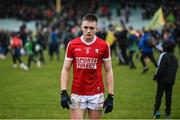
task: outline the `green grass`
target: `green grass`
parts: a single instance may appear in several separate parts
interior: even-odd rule
[[[49,61],[47,54],[46,57],[46,64],[42,66],[39,70],[33,63],[29,71],[24,71],[19,68],[16,69],[12,68],[12,63],[11,58],[9,55],[6,60],[0,60],[0,118],[5,118],[9,119],[14,118],[29,119],[33,118],[34,119],[38,118],[47,119],[52,119],[69,118],[69,110],[63,110],[60,104],[60,94],[59,96],[60,84],[59,79],[64,57],[64,53],[62,49],[60,61],[58,62],[54,59],[53,61]],[[113,55],[113,67],[115,82],[115,90],[114,109],[112,113],[108,114],[103,114],[102,118],[116,119],[123,118],[121,119],[132,118],[143,118],[145,119],[152,118],[153,107],[154,103],[156,87],[156,83],[152,79],[153,74],[156,70],[150,61],[148,65],[151,69],[145,74],[141,74],[142,68],[139,60],[135,60],[137,68],[136,70],[131,70],[126,66],[119,66],[117,60]],[[178,69],[176,83],[173,90],[172,109],[172,118],[180,118],[180,96],[179,92],[180,88],[180,69]],[[162,118],[164,118],[164,96],[163,98],[161,108]],[[23,57],[24,61],[28,61],[26,57]],[[178,56],[178,60],[180,60],[180,56]],[[158,54],[156,54],[157,59]]]

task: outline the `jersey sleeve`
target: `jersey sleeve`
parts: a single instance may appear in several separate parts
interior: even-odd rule
[[[73,60],[73,51],[72,42],[69,42],[67,46],[65,59],[68,60]]]
[[[105,49],[103,55],[102,54],[103,61],[106,61],[111,60],[110,51],[109,45],[106,43],[105,45]]]

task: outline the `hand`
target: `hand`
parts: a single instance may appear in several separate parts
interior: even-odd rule
[[[104,103],[103,108],[105,108],[105,112],[103,113],[108,113],[112,111],[113,109],[113,95],[112,94],[108,94],[108,95]]]
[[[61,93],[61,105],[64,109],[65,108],[69,109],[70,108],[69,105],[71,103],[69,95],[68,95],[66,90],[62,90]]]

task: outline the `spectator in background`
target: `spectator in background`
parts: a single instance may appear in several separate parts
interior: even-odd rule
[[[21,59],[21,55],[20,51],[22,46],[22,40],[19,38],[17,33],[13,33],[11,43],[12,54],[13,62],[13,67],[16,68],[17,68],[17,59],[20,65],[20,69],[21,68],[25,70],[28,70],[27,66],[23,63]]]
[[[7,54],[9,50],[8,48],[10,40],[9,39],[9,33],[5,31],[1,30],[0,31],[0,59],[5,59]]]
[[[123,16],[123,21],[126,23],[130,22],[129,21],[130,10],[128,5],[126,5],[126,7],[125,5],[121,11],[121,15]]]
[[[67,47],[67,46],[70,41],[75,38],[75,37],[72,31],[72,27],[67,27],[66,30],[64,40],[64,44],[65,52]]]
[[[146,73],[149,69],[146,64],[146,63],[145,59],[148,58],[149,58],[156,68],[157,68],[157,63],[154,57],[153,52],[153,48],[155,45],[155,43],[150,33],[151,32],[145,31],[144,30],[144,34],[142,36],[140,41],[139,42],[139,46],[141,53],[141,59],[140,57],[141,61],[142,65],[143,65],[143,69],[142,73]]]
[[[45,59],[44,55],[45,43],[46,45],[45,40],[45,38],[43,37],[46,37],[39,32],[36,34],[35,32],[32,37],[33,37],[34,43],[33,41],[34,45],[34,52],[37,59],[37,64],[39,68],[43,62],[44,63],[45,63]]]
[[[32,62],[37,63],[37,67],[40,67],[40,62],[37,58],[35,61],[34,54],[35,56],[34,50],[33,50],[35,46],[34,46],[33,42],[36,42],[32,40],[34,39],[33,38],[32,35],[30,35],[27,42],[26,43],[24,47],[25,47],[26,52],[28,56],[28,65],[27,63],[29,69],[30,67]]]
[[[110,24],[109,27],[109,31],[108,29],[106,37],[106,41],[109,45],[111,50],[111,56],[114,51],[114,55],[117,56],[117,52],[116,45],[117,40],[115,36],[115,28],[113,24]]]
[[[180,20],[179,22],[175,23],[173,32],[175,40],[177,44],[179,51],[179,55],[180,53]]]
[[[177,59],[174,54],[173,51],[174,51],[175,43],[173,41],[169,40],[163,43],[163,53],[160,55],[158,63],[158,68],[156,74],[155,74],[153,79],[157,82],[157,88],[155,101],[154,108],[154,118],[158,118],[160,117],[160,113],[159,109],[161,104],[161,100],[164,92],[165,92],[165,101],[166,103],[165,114],[167,118],[170,118],[171,112],[171,106],[172,92],[173,86],[175,82],[176,73],[178,68],[178,63]]]
[[[104,27],[100,27],[97,32],[96,35],[104,40],[106,39],[107,33],[105,27],[103,26]]]
[[[50,36],[50,40],[49,49],[50,60],[53,60],[54,52],[56,55],[58,61],[59,59],[59,42],[58,38],[59,40],[58,35],[56,28],[53,27],[51,30]]]
[[[106,16],[110,21],[111,19],[111,12],[108,4],[104,3],[100,8],[100,16],[102,17]]]
[[[129,27],[128,42],[129,56],[129,61],[130,69],[135,69],[136,67],[133,60],[134,53],[136,52],[138,47],[137,46],[137,42],[136,31],[132,28],[134,27]]]
[[[168,28],[164,28],[162,31],[162,38],[160,42],[159,40],[158,46],[156,48],[161,52],[163,52],[163,50],[162,46],[164,42],[170,40],[174,42],[177,40],[173,38],[175,38],[170,31],[170,29]]]
[[[121,30],[117,30],[115,33],[115,35],[117,39],[118,44],[120,51],[118,56],[119,60],[119,64],[124,65],[128,65],[128,61],[127,50],[128,43],[127,36],[128,32],[124,24],[122,24],[122,26]]]
[[[27,30],[27,28],[25,24],[23,24],[20,28],[19,37],[22,41],[23,45],[23,47],[26,43],[28,35]]]

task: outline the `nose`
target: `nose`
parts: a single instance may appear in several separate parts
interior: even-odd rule
[[[91,31],[89,27],[87,30],[88,33]]]

